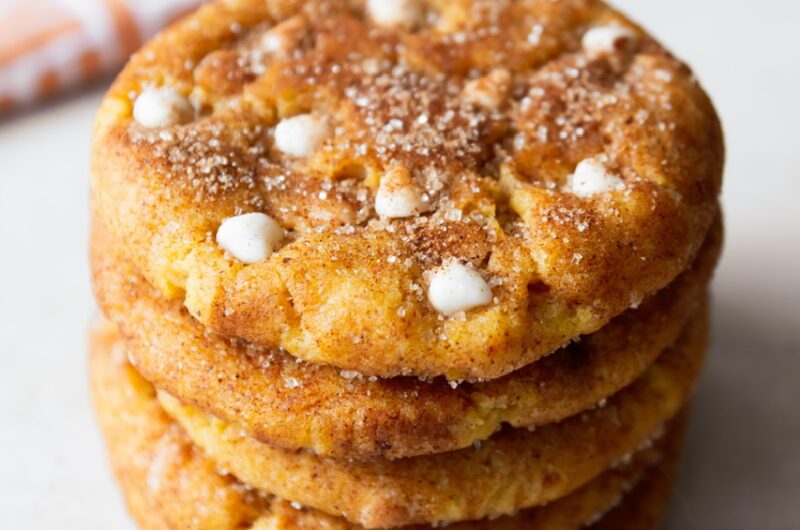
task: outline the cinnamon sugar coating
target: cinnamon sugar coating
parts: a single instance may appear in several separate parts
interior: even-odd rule
[[[659,437],[665,425],[677,414],[689,397],[701,365],[707,343],[707,324],[705,310],[701,309],[674,347],[670,348],[633,383],[600,406],[560,422],[547,424],[534,429],[505,429],[479,444],[453,452],[390,461],[382,460],[359,462],[346,459],[322,458],[303,452],[281,450],[248,437],[244,430],[166,396],[160,396],[161,403],[186,431],[191,439],[217,462],[244,482],[256,488],[346,519],[369,528],[389,528],[417,524],[437,524],[512,515],[523,509],[546,504],[572,492]]]
[[[93,199],[98,217],[107,225],[142,275],[164,295],[181,301],[197,320],[220,334],[266,347],[281,347],[297,358],[376,376],[419,375],[471,380],[497,378],[539,359],[574,338],[599,329],[613,317],[669,283],[692,262],[715,216],[724,156],[721,131],[714,109],[689,69],[636,26],[598,0],[488,0],[426,1],[415,23],[389,27],[373,23],[360,1],[233,0],[209,4],[157,37],[132,59],[107,94],[96,122],[93,164]],[[266,212],[288,233],[283,245],[262,263],[244,264],[222,251],[213,236],[226,217],[249,212]],[[431,271],[450,258],[477,269],[492,288],[492,302],[448,317],[438,314],[425,296]],[[192,102],[197,116],[188,123],[145,129],[130,116],[138,93],[150,86],[169,86]],[[275,147],[275,128],[283,119],[306,113],[324,117],[331,134],[307,156],[291,156]],[[409,174],[419,199],[409,217],[380,217],[374,199],[383,176],[398,169]],[[597,156],[624,188],[585,197],[570,192],[566,184],[580,161]],[[585,52],[581,38],[590,28],[615,23],[630,28],[633,42],[601,57]]]
[[[113,325],[105,323],[92,330],[90,370],[94,405],[107,446],[112,467],[133,517],[143,530],[204,530],[211,528],[222,530],[293,530],[327,528],[337,530],[363,530],[359,526],[316,510],[294,506],[289,502],[245,486],[229,473],[225,473],[188,438],[185,433],[160,407],[153,388],[125,360],[124,348]],[[449,527],[455,530],[511,530],[536,528],[540,530],[575,530],[595,521],[602,526],[606,514],[617,525],[610,527],[640,530],[654,528],[654,516],[662,513],[674,479],[685,423],[679,418],[655,445],[634,455],[630,462],[607,471],[573,493],[546,506],[523,511],[513,516],[487,521],[457,523]],[[408,530],[423,530],[430,527],[416,525]]]
[[[163,299],[136,270],[103,228],[95,223],[92,238],[93,281],[99,304],[109,319],[119,326],[130,358],[140,372],[158,388],[245,429],[250,436],[287,450],[308,449],[317,454],[361,460],[380,458],[394,459],[461,449],[487,438],[505,423],[515,427],[533,427],[561,420],[595,405],[637,378],[664,350],[673,345],[704,296],[721,245],[719,228],[714,229],[692,266],[667,287],[644,301],[639,308],[626,311],[600,330],[547,357],[503,377],[479,383],[450,384],[442,378],[424,381],[414,377],[383,379],[333,367],[302,362],[280,350],[259,348],[212,334],[187,314],[180,301]]]

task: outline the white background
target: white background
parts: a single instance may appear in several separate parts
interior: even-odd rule
[[[705,375],[698,389],[687,456],[668,529],[797,530],[800,524],[800,219],[800,3],[793,0],[620,0],[616,3],[692,65],[718,105],[727,134],[728,158],[724,198],[727,224],[727,246],[715,286],[714,343]],[[104,452],[91,416],[86,383],[85,335],[94,310],[87,273],[87,171],[91,121],[101,93],[96,89],[0,121],[0,431],[0,529],[132,529],[105,465]]]

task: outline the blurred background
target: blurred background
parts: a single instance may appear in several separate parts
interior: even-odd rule
[[[164,21],[182,13],[196,1],[139,0],[127,11],[122,0],[53,0],[47,10],[31,10],[32,0],[0,0],[0,107],[14,108],[0,113],[0,416],[4,424],[0,431],[0,529],[132,529],[106,466],[104,451],[91,415],[86,382],[85,341],[87,327],[96,310],[91,297],[86,256],[88,216],[88,164],[92,118],[110,74],[80,88],[63,89],[116,64]],[[724,196],[728,244],[714,285],[714,337],[708,367],[696,393],[693,422],[679,486],[672,507],[667,529],[796,530],[800,527],[800,243],[800,46],[797,39],[800,4],[794,0],[615,0],[616,5],[649,30],[692,66],[717,105],[726,130],[728,155]],[[58,45],[42,49],[35,37],[9,46],[13,32],[6,19],[15,8],[15,26],[23,20],[38,34],[57,39]],[[19,52],[37,50],[54,67],[37,72],[35,60],[18,61]],[[58,94],[32,105],[27,100],[50,91]]]

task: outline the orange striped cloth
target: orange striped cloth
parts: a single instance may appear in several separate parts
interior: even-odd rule
[[[118,67],[146,40],[171,21],[195,7],[202,0],[0,0],[0,111],[32,102],[66,88],[88,80],[102,73]]]

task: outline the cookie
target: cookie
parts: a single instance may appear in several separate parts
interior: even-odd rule
[[[250,486],[346,519],[369,528],[397,527],[413,524],[433,524],[490,518],[513,514],[521,509],[548,503],[572,492],[658,436],[668,421],[677,414],[688,397],[700,368],[707,342],[707,316],[702,309],[696,314],[675,346],[667,351],[632,384],[597,407],[558,423],[548,424],[534,429],[505,429],[475,446],[447,453],[395,460],[354,461],[347,459],[322,458],[303,452],[280,450],[252,439],[238,426],[225,423],[195,408],[163,395],[159,398],[165,409],[184,429],[192,440],[215,461]]]
[[[595,0],[455,1],[240,0],[211,3],[161,34],[134,56],[107,93],[95,123],[91,192],[98,217],[108,226],[140,273],[165,296],[179,301],[204,327],[267,348],[279,347],[298,358],[372,376],[445,376],[452,380],[496,379],[535,361],[581,335],[591,333],[676,278],[693,261],[716,215],[724,154],[721,129],[713,107],[689,69],[623,15]]]
[[[449,451],[469,446],[488,437],[506,423],[515,427],[534,427],[557,421],[586,410],[633,381],[666,349],[674,344],[703,296],[719,251],[721,237],[717,226],[693,265],[668,287],[618,317],[602,329],[548,357],[494,381],[458,385],[439,378],[428,381],[407,377],[381,379],[326,366],[301,363],[285,352],[261,349],[210,334],[183,310],[180,302],[163,299],[124,257],[102,226],[95,222],[92,238],[93,277],[98,301],[110,319],[120,326],[131,359],[144,376],[160,389],[245,429],[250,436],[285,449],[309,449],[319,455],[363,460],[376,457],[393,459]]]
[[[124,348],[113,325],[104,322],[93,330],[91,340],[90,375],[95,408],[107,445],[112,467],[121,487],[131,514],[143,530],[270,529],[290,530],[327,528],[345,530],[359,530],[358,526],[315,510],[301,507],[245,486],[229,473],[221,471],[186,435],[159,406],[154,388],[135,371],[126,360]],[[630,461],[606,472],[571,494],[543,507],[526,510],[515,515],[482,522],[453,524],[454,530],[508,530],[536,528],[540,530],[576,530],[593,521],[602,521],[604,512],[626,522],[625,528],[644,530],[653,526],[636,525],[643,506],[663,505],[668,497],[680,448],[684,423],[682,419],[675,422],[655,445],[634,455]],[[408,529],[421,530],[427,527],[419,526]],[[649,517],[643,523],[651,524]]]

